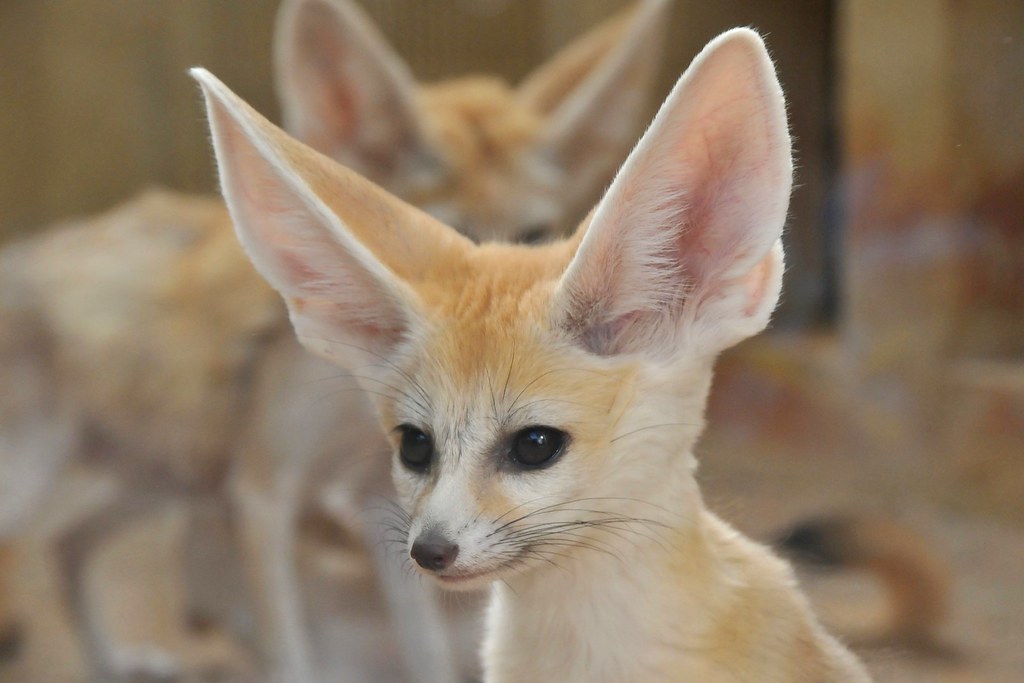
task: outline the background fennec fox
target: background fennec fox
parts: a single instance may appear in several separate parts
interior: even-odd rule
[[[87,554],[103,537],[168,495],[185,493],[207,507],[221,508],[229,487],[266,664],[278,680],[307,681],[314,676],[292,563],[295,519],[322,469],[337,470],[356,509],[365,503],[364,496],[390,487],[385,460],[366,456],[386,446],[375,421],[366,419],[365,400],[335,368],[306,354],[292,336],[282,304],[254,272],[236,244],[223,204],[205,199],[151,193],[102,217],[10,247],[0,254],[0,371],[9,390],[0,391],[0,538],[9,538],[43,499],[49,483],[67,459],[81,455],[111,459],[125,482],[116,500],[66,531],[57,546],[73,615],[94,659],[97,680],[113,681],[128,667],[117,661],[88,607],[81,580]],[[277,76],[286,124],[295,134],[404,197],[451,220],[475,239],[542,239],[557,229],[572,205],[598,193],[632,142],[632,129],[653,79],[668,2],[646,0],[581,39],[513,89],[494,79],[475,76],[421,87],[358,8],[342,0],[289,0],[282,5],[275,45]],[[386,596],[404,620],[401,642],[418,681],[449,680],[453,674],[437,629],[430,628],[432,604],[390,562],[383,580]],[[352,648],[346,680],[379,680],[365,649]]]
[[[204,70],[194,70],[206,97],[222,186],[241,241],[261,273],[284,296],[299,339],[318,354],[352,368],[369,391],[393,446],[393,475],[407,509],[408,552],[422,570],[450,589],[494,585],[483,657],[487,682],[618,681],[868,681],[863,666],[819,625],[798,589],[788,565],[730,528],[705,508],[695,482],[692,450],[701,429],[714,358],[720,351],[765,328],[780,293],[783,265],[781,238],[792,181],[791,147],[781,89],[759,35],[739,28],[712,41],[684,75],[596,208],[571,239],[542,247],[490,244],[480,246],[282,134]]]

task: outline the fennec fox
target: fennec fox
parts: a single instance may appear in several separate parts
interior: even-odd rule
[[[326,359],[351,367],[370,393],[393,448],[393,475],[406,510],[407,552],[423,572],[453,591],[493,585],[483,657],[486,680],[492,683],[665,681],[860,682],[869,678],[855,658],[817,624],[787,565],[706,510],[695,482],[693,455],[717,353],[764,328],[780,294],[783,266],[781,238],[792,181],[791,147],[781,89],[760,37],[750,30],[735,29],[712,41],[683,76],[597,206],[570,239],[542,247],[474,243],[288,137],[256,114],[207,71],[193,71],[205,93],[222,186],[239,238],[259,271],[284,296],[299,340]]]
[[[388,462],[368,456],[388,446],[364,399],[334,367],[306,353],[294,339],[281,301],[256,274],[238,246],[222,202],[152,193],[96,219],[0,251],[0,469],[0,541],[16,533],[68,458],[102,455],[125,480],[115,501],[65,531],[56,548],[71,611],[93,660],[95,680],[114,681],[135,667],[114,657],[88,605],[81,578],[90,549],[121,524],[156,506],[163,496],[187,494],[208,510],[230,498],[236,538],[230,539],[244,560],[262,654],[272,679],[297,683],[316,679],[292,561],[296,520],[322,478],[336,476],[353,499],[341,507],[358,511],[368,492],[389,492]],[[646,0],[585,36],[513,89],[495,78],[473,77],[420,86],[355,4],[340,0],[288,0],[281,8],[275,47],[277,74],[286,127],[303,140],[350,165],[403,198],[449,219],[474,239],[542,240],[555,233],[576,204],[596,195],[625,155],[654,73],[668,5],[665,0]],[[381,580],[388,603],[402,616],[398,637],[419,682],[454,678],[424,593],[397,568],[372,555],[386,570]],[[346,680],[380,680],[368,649],[348,645]],[[363,517],[351,517],[357,537],[370,534]],[[370,555],[382,545],[368,537],[365,552]]]

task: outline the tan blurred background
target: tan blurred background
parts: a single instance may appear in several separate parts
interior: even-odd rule
[[[196,88],[184,71],[195,64],[208,68],[263,113],[276,120],[277,106],[271,75],[270,51],[276,0],[147,0],[127,2],[92,0],[8,0],[0,4],[0,132],[0,237],[26,233],[59,219],[100,211],[153,183],[188,191],[214,191],[212,159]],[[832,157],[828,136],[833,8],[830,3],[787,0],[780,2],[678,2],[661,76],[649,115],[702,45],[719,32],[735,25],[755,25],[768,34],[791,104],[791,123],[799,144],[802,191],[794,198],[791,259],[795,276],[785,306],[804,317],[815,315],[823,294],[819,285],[825,270],[818,231]],[[626,4],[621,0],[429,0],[377,0],[362,3],[421,80],[430,81],[458,74],[494,73],[516,82],[573,37]]]
[[[789,223],[786,295],[776,332],[727,357],[712,404],[712,430],[701,450],[708,496],[731,521],[762,535],[802,514],[841,509],[891,515],[919,529],[953,573],[953,610],[945,632],[954,656],[874,650],[872,656],[881,680],[1013,681],[1024,671],[1024,314],[1024,3],[998,0],[878,0],[749,2],[678,0],[654,107],[703,44],[726,27],[749,24],[765,33],[787,95],[798,158],[798,180]],[[60,219],[102,211],[152,183],[203,193],[213,191],[212,165],[198,96],[185,68],[205,65],[262,112],[277,116],[269,59],[276,2],[259,0],[3,0],[0,9],[0,238],[26,235]],[[515,81],[575,35],[625,4],[617,0],[367,0],[364,5],[421,80],[473,72],[495,72]],[[882,602],[869,586],[810,579],[813,595],[837,622],[874,620]]]

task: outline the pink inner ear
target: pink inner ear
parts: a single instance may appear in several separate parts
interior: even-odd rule
[[[344,81],[346,77],[341,66],[336,64],[317,63],[317,75],[300,75],[308,100],[314,104],[312,111],[304,113],[303,132],[306,143],[317,149],[333,152],[334,148],[353,138],[358,125],[356,118],[358,107],[352,87],[346,87]],[[321,58],[317,62],[324,62],[326,58]]]
[[[280,256],[280,265],[286,272],[288,279],[293,282],[301,283],[302,288],[312,293],[316,283],[324,281],[324,275],[312,266],[301,255],[284,248],[278,249]]]
[[[753,316],[763,306],[769,283],[773,277],[776,266],[774,252],[774,248],[761,260],[743,280],[744,289],[747,294],[748,303],[743,312],[747,316]]]
[[[772,246],[779,238],[785,217],[791,180],[790,143],[785,123],[784,102],[767,55],[757,35],[741,29],[722,36],[707,47],[683,77],[603,198],[570,269],[566,272],[571,322],[576,327],[591,325],[588,337],[605,342],[599,347],[612,351],[641,349],[665,354],[680,337],[680,325],[688,326],[692,342],[717,351],[762,328],[774,302],[782,266],[782,250]]]
[[[355,332],[357,337],[381,345],[380,349],[388,348],[401,339],[406,332],[405,321],[396,312],[388,312],[371,307],[359,306],[357,302],[338,300],[313,299],[291,296],[288,300],[290,309],[295,313],[310,319],[325,322],[329,325],[336,324],[336,330],[346,329],[351,332]]]
[[[314,148],[333,156],[337,154],[338,149],[353,139],[359,124],[356,118],[357,108],[355,100],[350,90],[337,83],[332,83],[325,86],[321,84],[321,89],[312,96],[318,100],[317,111],[319,120],[309,122],[306,128],[305,142]]]
[[[291,41],[294,52],[287,78],[296,82],[291,91],[298,91],[305,104],[299,121],[300,129],[296,131],[308,143],[318,149],[328,151],[354,134],[356,123],[353,117],[358,108],[345,66],[351,55],[345,55],[346,37],[339,34],[334,10],[320,3],[306,3],[299,14]]]
[[[679,169],[681,182],[688,190],[685,200],[685,224],[680,231],[677,244],[679,263],[688,283],[696,290],[715,291],[739,280],[749,286],[749,294],[757,303],[762,299],[771,276],[773,259],[770,254],[757,264],[746,266],[753,255],[763,250],[765,234],[758,228],[765,221],[761,213],[771,202],[776,183],[770,173],[765,173],[771,157],[775,154],[757,118],[752,116],[746,126],[729,119],[737,114],[728,108],[738,104],[727,98],[722,106],[702,112],[693,125],[695,131],[682,136],[677,142],[678,156],[687,160]]]

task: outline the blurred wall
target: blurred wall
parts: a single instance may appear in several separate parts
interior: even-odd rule
[[[846,294],[842,334],[863,410],[871,408],[889,437],[892,455],[916,466],[918,478],[938,477],[955,502],[1024,523],[1024,95],[1024,3],[995,0],[900,0],[853,0],[843,3],[840,22],[845,195],[848,214],[844,255]]]
[[[845,2],[842,17],[843,124],[849,207],[849,324],[862,335],[906,336],[908,329],[916,329],[923,361],[942,353],[1008,358],[1024,355],[1024,39],[1024,3],[995,0],[906,0],[897,4],[878,0]],[[886,347],[899,356],[898,343]]]
[[[31,230],[59,218],[103,210],[148,184],[159,183],[186,190],[208,190],[212,187],[210,155],[198,95],[184,69],[195,64],[208,64],[263,111],[274,112],[269,83],[269,37],[276,4],[246,0],[151,0],[120,2],[105,0],[4,0],[0,5],[0,169],[0,230],[4,235]]]
[[[5,0],[0,3],[0,223],[0,239],[34,230],[58,219],[100,211],[153,183],[184,190],[210,192],[214,188],[211,159],[198,94],[184,70],[198,63],[210,69],[258,109],[275,119],[277,111],[271,80],[270,51],[276,0]],[[798,152],[799,174],[788,237],[789,269],[784,315],[791,320],[812,320],[820,313],[827,284],[823,225],[824,203],[833,163],[829,134],[831,3],[823,0],[721,1],[713,3],[677,0],[662,75],[650,113],[699,49],[720,30],[739,25],[751,25],[765,32],[790,102],[791,121]],[[473,72],[494,72],[514,81],[586,28],[628,3],[614,0],[362,0],[365,7],[420,78],[429,80]]]

